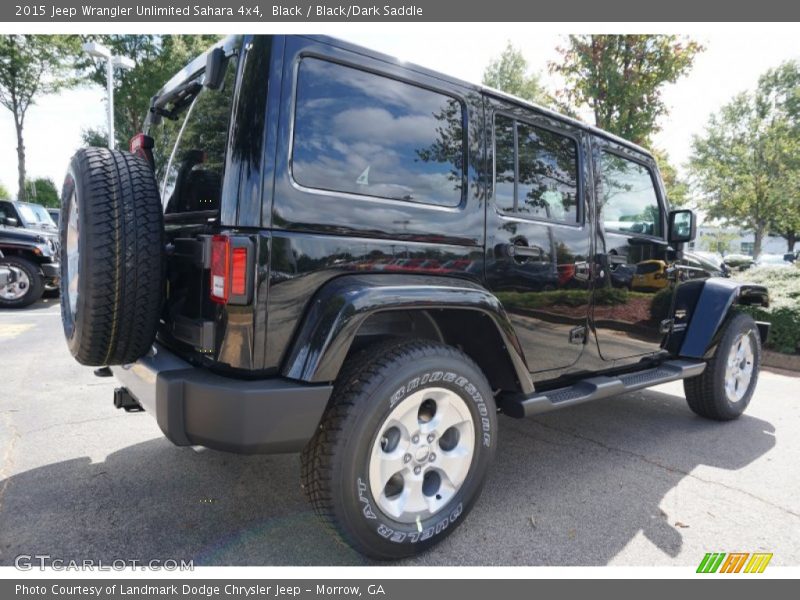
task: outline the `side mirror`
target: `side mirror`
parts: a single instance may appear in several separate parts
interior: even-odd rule
[[[7,217],[3,220],[7,226],[14,227],[18,227],[19,223],[17,219],[12,217]]]
[[[686,209],[674,210],[669,213],[668,242],[676,244],[680,244],[693,241],[696,236],[696,223],[695,216],[692,210]]]
[[[208,89],[217,90],[221,88],[224,82],[225,74],[225,68],[227,63],[225,55],[225,51],[222,48],[218,47],[210,51],[207,57],[204,81],[203,84]]]

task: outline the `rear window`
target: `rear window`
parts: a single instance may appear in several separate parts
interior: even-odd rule
[[[310,188],[452,207],[461,204],[464,175],[464,148],[463,107],[457,99],[420,87],[324,60],[305,58],[300,63],[297,82],[292,159],[292,175],[297,183]]]
[[[162,199],[167,213],[219,210],[230,118],[235,84],[236,56],[227,60],[226,73],[222,88],[215,91],[204,87],[177,120],[163,118],[153,135],[155,141],[154,156],[157,179],[160,183]]]

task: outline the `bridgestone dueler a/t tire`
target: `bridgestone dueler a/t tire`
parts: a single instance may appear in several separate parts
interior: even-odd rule
[[[684,390],[689,408],[696,414],[705,418],[720,421],[726,421],[738,418],[748,406],[757,384],[761,360],[761,342],[758,329],[752,317],[742,312],[732,316],[726,323],[713,357],[708,361],[706,368],[701,375],[684,380]],[[741,399],[733,401],[726,395],[726,365],[732,347],[741,336],[748,337],[753,348],[752,376]]]
[[[63,326],[69,349],[78,362],[91,366],[114,365],[132,362],[146,354],[155,338],[163,292],[163,260],[164,232],[162,210],[156,183],[151,169],[143,160],[128,153],[101,148],[86,148],[78,151],[72,158],[62,192],[62,216],[60,226],[62,275],[61,280],[61,302]],[[70,303],[70,268],[68,234],[70,223],[75,218],[72,203],[77,205],[78,246],[77,270],[77,305],[74,314]]]
[[[330,404],[315,435],[302,453],[302,478],[304,490],[316,513],[347,543],[365,555],[382,560],[401,558],[419,554],[444,539],[462,523],[479,496],[497,445],[496,409],[491,388],[477,365],[458,349],[430,341],[408,340],[381,343],[367,348],[348,360],[336,382]],[[467,407],[474,427],[474,453],[466,476],[460,488],[442,509],[416,522],[398,522],[382,511],[370,488],[368,463],[382,425],[391,411],[410,396],[427,388],[444,388],[458,395]]]

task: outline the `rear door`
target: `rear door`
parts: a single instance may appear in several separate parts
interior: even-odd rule
[[[487,98],[487,120],[490,137],[491,158],[488,162],[490,199],[487,209],[487,244],[485,264],[486,285],[496,294],[509,314],[525,354],[529,369],[543,378],[555,377],[577,361],[582,352],[589,307],[591,236],[591,223],[586,217],[586,178],[583,169],[583,146],[585,139],[579,129],[526,107],[495,98]]]
[[[674,285],[668,273],[671,252],[665,239],[666,215],[664,196],[654,161],[646,155],[603,139],[594,138],[594,175],[597,203],[597,264],[595,268],[599,276],[594,293],[593,321],[601,355],[607,361],[627,361],[658,352],[668,326]]]

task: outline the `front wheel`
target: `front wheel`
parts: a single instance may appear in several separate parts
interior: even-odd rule
[[[756,323],[748,314],[740,313],[733,316],[726,325],[714,354],[701,375],[684,380],[684,388],[688,404],[691,410],[700,416],[715,420],[723,421],[737,419],[748,406],[756,387],[761,361],[761,340]]]
[[[0,287],[0,308],[20,308],[28,306],[40,299],[44,290],[44,281],[38,265],[24,258],[13,256],[8,256],[0,260],[0,264],[8,268],[11,272],[11,281],[4,286]]]
[[[482,372],[469,357],[454,348],[428,341],[399,341],[370,347],[349,361],[336,384],[332,400],[319,429],[303,453],[303,484],[307,495],[316,512],[348,543],[364,554],[379,559],[395,559],[418,554],[445,538],[461,523],[478,498],[496,446],[496,413],[492,392]]]

